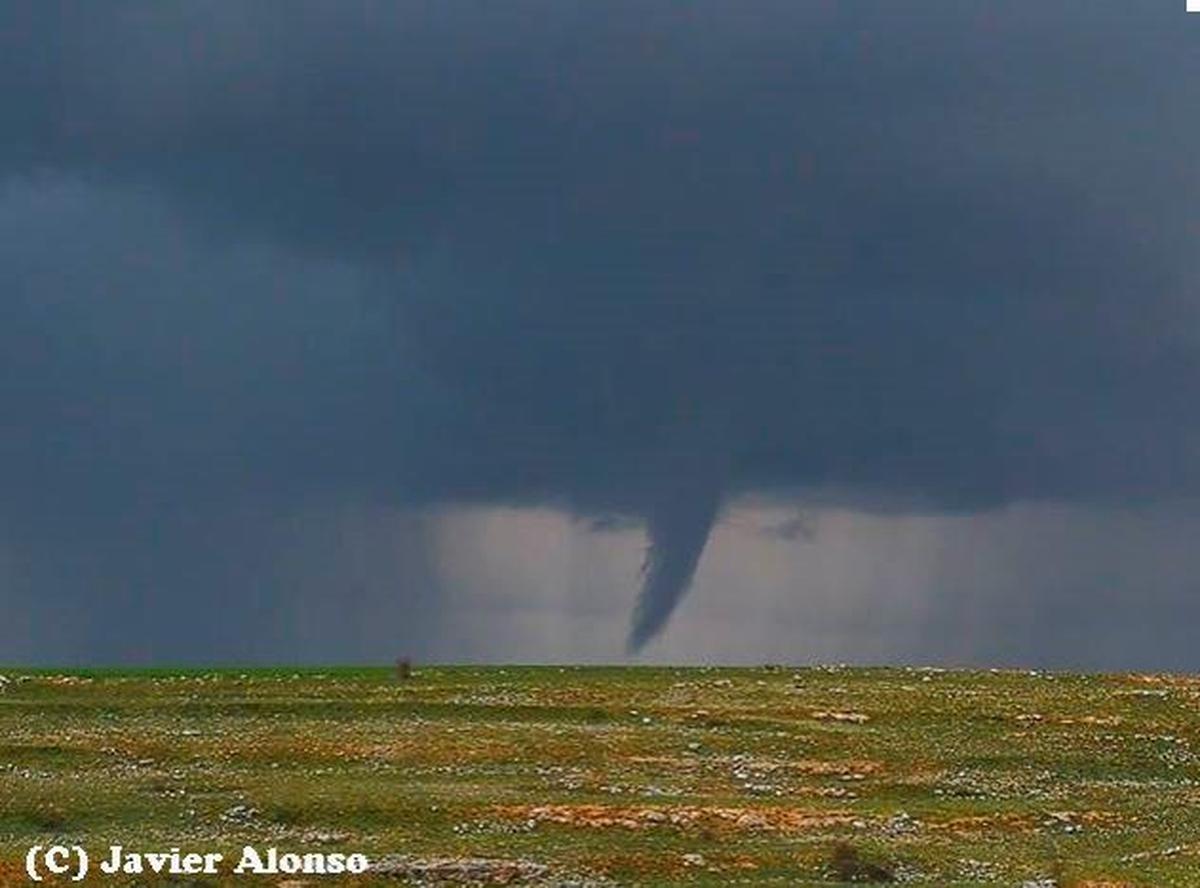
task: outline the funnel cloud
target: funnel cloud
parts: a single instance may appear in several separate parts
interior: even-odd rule
[[[644,581],[634,615],[628,643],[630,650],[637,651],[662,630],[690,584],[716,519],[721,502],[721,476],[710,465],[699,470],[678,472],[669,478],[648,510],[646,520],[647,550],[642,570]]]

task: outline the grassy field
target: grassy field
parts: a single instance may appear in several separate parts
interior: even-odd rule
[[[288,851],[362,851],[377,868],[363,877],[323,877],[326,884],[436,884],[460,882],[579,886],[646,885],[815,885],[892,881],[916,885],[1200,886],[1200,678],[1133,674],[1097,676],[1001,671],[951,672],[913,669],[429,667],[399,681],[389,670],[54,672],[7,669],[0,681],[0,883],[25,883],[24,853],[34,843],[79,844],[101,857],[113,843],[137,850],[221,851],[235,861],[244,845]],[[319,876],[231,877],[176,877],[172,884],[317,884]],[[94,884],[164,884],[164,879],[89,876]]]

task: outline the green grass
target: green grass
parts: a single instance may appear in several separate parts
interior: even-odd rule
[[[418,667],[410,680],[397,682],[390,670],[350,668],[55,670],[0,669],[9,682],[0,691],[0,882],[23,883],[23,857],[30,844],[68,839],[102,854],[111,842],[142,850],[238,851],[244,844],[301,852],[310,850],[526,860],[550,867],[538,885],[574,878],[597,885],[828,885],[892,874],[907,885],[1009,885],[1056,875],[1062,885],[1197,886],[1200,871],[1200,678],[900,669],[469,667]],[[366,877],[342,882],[404,884],[399,878]],[[254,880],[209,879],[205,884],[254,884]]]

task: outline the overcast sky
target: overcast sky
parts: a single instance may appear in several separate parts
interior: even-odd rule
[[[1200,21],[1174,0],[591,2],[33,2],[0,6],[0,613],[0,662],[374,662],[406,654],[425,660],[917,662],[1196,669],[1192,627],[1200,620],[1200,165]]]

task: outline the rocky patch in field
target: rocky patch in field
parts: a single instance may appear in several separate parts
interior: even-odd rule
[[[616,806],[591,804],[574,805],[501,806],[493,810],[503,818],[590,828],[648,829],[658,827],[690,828],[699,826],[740,831],[792,832],[851,826],[863,819],[848,812],[832,811],[828,812],[779,807],[670,806]]]
[[[827,721],[858,724],[862,724],[870,721],[870,716],[864,713],[848,711],[839,711],[817,710],[811,713],[811,718],[821,721]]]

